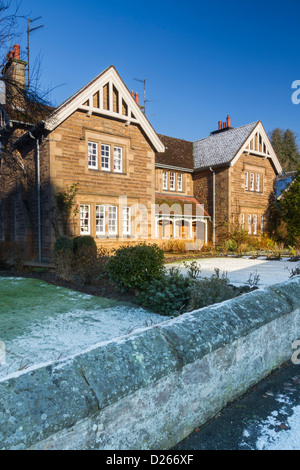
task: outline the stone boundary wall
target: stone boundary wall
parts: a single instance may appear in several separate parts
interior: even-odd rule
[[[292,356],[291,343],[300,337],[300,275],[284,283],[271,286],[213,306],[189,313],[163,323],[99,345],[74,357],[24,371],[0,381],[0,449],[73,449],[132,450],[145,449],[158,450],[169,449],[184,438],[198,426],[210,419],[229,402],[236,398]]]

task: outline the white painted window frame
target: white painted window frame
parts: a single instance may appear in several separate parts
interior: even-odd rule
[[[122,210],[122,230],[123,236],[125,235],[127,236],[131,235],[131,207],[123,207]]]
[[[168,190],[168,171],[163,171],[163,190]]]
[[[261,191],[261,176],[258,172],[258,174],[256,174],[256,191],[259,192]]]
[[[252,215],[250,214],[248,214],[248,234],[251,234],[252,232]]]
[[[249,175],[248,171],[245,171],[245,190],[248,190],[249,188]]]
[[[176,187],[176,173],[174,172],[170,172],[170,189],[171,191],[175,191]]]
[[[117,173],[122,173],[123,171],[123,151],[122,147],[120,147],[114,146],[114,172]],[[120,168],[116,168],[116,163],[118,163],[119,167]],[[116,154],[117,152],[117,156]]]
[[[111,205],[109,206],[108,207],[108,231],[109,235],[117,235],[118,233],[118,210],[117,206],[113,206]],[[113,230],[113,224],[115,228]],[[115,217],[111,217],[114,215],[115,215]],[[112,223],[113,221],[114,223],[114,224]]]
[[[111,171],[111,152],[110,145],[105,144],[101,144],[101,170],[104,171]],[[108,163],[108,167],[107,168],[105,164],[103,163],[107,161]],[[108,148],[108,155],[106,154],[107,150]]]
[[[97,170],[98,168],[98,144],[97,142],[89,141],[88,144],[88,165],[89,169],[93,169]],[[95,152],[93,152],[92,146],[95,146]]]
[[[261,219],[261,234],[265,233],[264,232],[264,217],[262,214]]]
[[[106,234],[106,222],[105,205],[96,205],[96,235],[100,235],[102,236]],[[102,221],[102,226],[103,224],[102,230],[98,228],[100,227],[100,221]],[[102,215],[103,217],[100,216]]]
[[[177,178],[177,190],[180,192],[182,192],[183,188],[183,175],[182,173],[178,173]]]
[[[254,191],[255,189],[255,175],[252,171],[250,174],[250,191]]]
[[[241,215],[241,226],[243,230],[245,227],[245,215],[243,212]]]
[[[80,234],[83,235],[90,235],[90,217],[91,213],[90,206],[89,204],[80,204]],[[82,225],[82,221],[85,220],[86,216],[86,214],[84,218],[82,216],[82,208],[84,208],[84,211],[87,211],[88,219],[88,225]],[[83,230],[83,228],[87,228],[87,232],[86,230]],[[89,209],[86,209],[87,208]]]
[[[257,216],[255,213],[253,216],[253,234],[256,235],[257,235]]]

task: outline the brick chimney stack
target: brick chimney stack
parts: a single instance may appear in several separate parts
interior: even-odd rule
[[[17,44],[15,44],[14,47],[14,58],[20,60],[20,46]]]
[[[228,115],[227,114],[226,122],[221,121],[218,121],[218,129],[214,131],[211,132],[211,136],[212,135],[231,129],[231,117]]]
[[[16,106],[16,101],[23,99],[22,92],[25,88],[25,68],[27,64],[26,62],[20,59],[20,46],[17,44],[15,44],[13,50],[10,50],[7,55],[7,60],[2,70],[2,75],[3,79],[6,89],[6,97],[7,101]],[[21,101],[18,106],[22,106]],[[17,94],[19,96],[16,100]]]

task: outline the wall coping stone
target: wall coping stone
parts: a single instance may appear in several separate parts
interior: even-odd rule
[[[58,432],[63,429],[72,427],[79,421],[100,411],[143,388],[150,385],[211,353],[269,323],[300,308],[300,275],[283,283],[273,285],[209,307],[187,313],[154,326],[140,330],[123,337],[99,344],[75,356],[49,364],[35,366],[0,380],[0,449],[26,449]]]

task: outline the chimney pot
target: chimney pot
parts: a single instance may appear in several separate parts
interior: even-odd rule
[[[134,99],[134,93],[135,92],[131,91],[131,95]]]
[[[17,44],[15,44],[14,47],[14,58],[21,60],[20,59],[20,46]]]
[[[226,122],[223,122],[223,129],[227,128],[226,127]]]
[[[138,105],[139,105],[139,95],[137,92],[135,95],[135,100]]]
[[[227,117],[227,127],[231,127],[231,119],[229,115]]]
[[[222,121],[218,121],[218,129],[221,130],[222,128]]]

